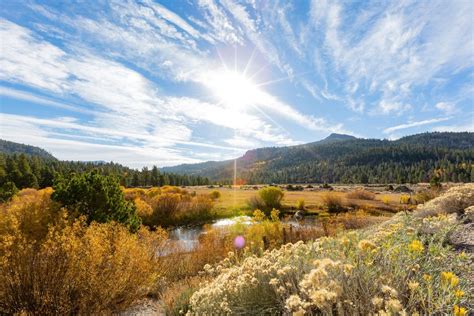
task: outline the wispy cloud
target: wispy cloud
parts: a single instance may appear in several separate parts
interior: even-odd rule
[[[394,126],[384,129],[384,133],[391,133],[395,131],[426,125],[432,124],[449,120],[452,118],[450,117],[446,117],[448,118],[437,118],[419,121],[411,122]]]

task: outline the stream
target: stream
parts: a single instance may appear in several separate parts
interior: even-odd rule
[[[171,249],[180,249],[180,251],[187,252],[194,250],[199,245],[199,236],[204,233],[205,230],[204,225],[197,225],[193,226],[183,226],[174,228],[169,231],[169,238],[170,246],[168,251],[165,251],[167,254],[174,251]],[[238,217],[230,218],[220,219],[208,224],[213,229],[225,229],[237,223],[245,225],[252,225],[252,218],[248,216],[236,216]],[[303,219],[305,220],[298,221],[292,217],[288,217],[281,219],[281,222],[297,227],[311,226],[316,223],[316,216],[308,216]]]

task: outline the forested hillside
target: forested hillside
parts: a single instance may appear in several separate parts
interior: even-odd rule
[[[12,183],[17,189],[28,188],[44,188],[52,185],[56,174],[63,175],[67,175],[71,173],[79,173],[96,170],[105,175],[114,175],[119,178],[121,185],[128,187],[174,185],[204,185],[209,183],[209,179],[199,176],[180,175],[171,173],[163,173],[155,166],[151,169],[145,167],[140,170],[135,170],[113,162],[92,162],[62,161],[58,160],[53,156],[42,149],[35,147],[1,140],[0,155],[0,187],[7,185],[10,191]]]
[[[426,182],[435,176],[442,181],[465,182],[474,181],[474,133],[462,132],[464,133],[427,133],[409,136],[393,141],[387,140],[350,138],[345,135],[332,135],[321,141],[297,146],[264,148],[251,150],[237,160],[238,175],[243,183],[349,183],[389,183]],[[233,160],[222,162],[210,162],[198,164],[184,165],[162,169],[165,171],[209,177],[212,181],[230,182],[233,174]]]
[[[0,139],[0,153],[7,154],[24,154],[37,156],[42,158],[51,159],[56,159],[55,157],[45,150],[41,148],[33,146],[12,142]]]

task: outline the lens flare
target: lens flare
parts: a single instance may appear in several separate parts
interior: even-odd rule
[[[234,240],[234,246],[238,249],[242,249],[245,245],[245,240],[243,236],[237,236]]]

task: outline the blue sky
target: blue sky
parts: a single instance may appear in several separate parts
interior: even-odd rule
[[[162,166],[238,157],[248,149],[265,146],[280,146],[316,141],[334,132],[369,138],[394,138],[426,131],[474,131],[474,1],[296,1],[292,2],[211,0],[187,1],[27,1],[5,0],[0,8],[0,138],[43,147],[60,159],[116,161],[133,167],[157,165]]]

